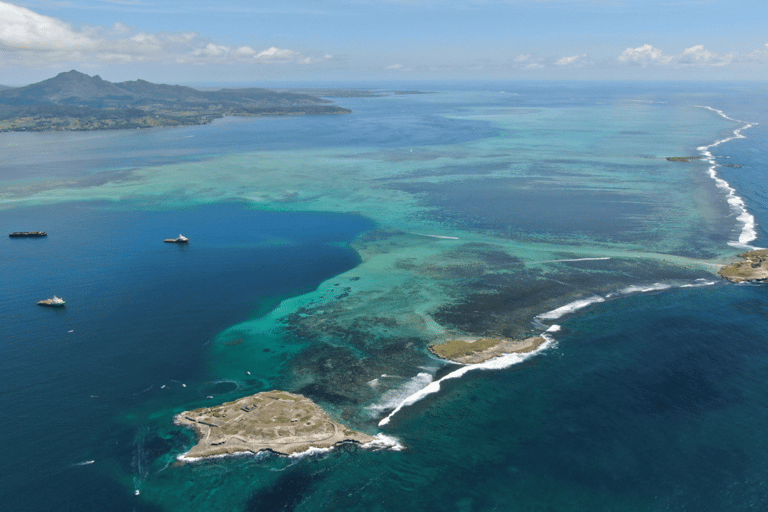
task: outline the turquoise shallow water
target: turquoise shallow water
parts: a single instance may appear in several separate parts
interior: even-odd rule
[[[669,163],[665,156],[688,156],[744,125],[694,105],[717,107],[733,118],[761,123],[714,150],[718,174],[734,187],[758,222],[756,245],[762,244],[768,201],[762,174],[768,114],[756,92],[738,85],[484,83],[480,84],[415,84],[436,94],[338,100],[356,114],[337,117],[227,120],[210,126],[159,131],[71,134],[2,134],[0,221],[5,230],[46,229],[51,235],[43,240],[0,239],[2,406],[10,420],[2,463],[3,510],[756,510],[768,506],[764,485],[768,456],[761,435],[765,421],[765,287],[721,283],[700,260],[721,261],[735,255],[742,226],[702,162]],[[174,462],[195,440],[171,423],[173,413],[278,387],[306,394],[353,428],[395,437],[404,450],[368,451],[351,445],[298,460],[263,454],[180,465]],[[384,427],[378,423],[409,395],[456,369],[428,355],[427,344],[453,336],[538,334],[553,322],[563,325],[554,344],[536,356],[499,370],[477,370],[441,383],[441,390],[399,410]],[[69,301],[63,312],[39,308],[33,302],[56,293]],[[187,248],[160,243],[180,231],[193,240]],[[536,316],[569,304],[570,310],[578,314]]]

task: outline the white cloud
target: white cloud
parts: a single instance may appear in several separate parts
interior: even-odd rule
[[[637,48],[626,48],[618,58],[620,62],[635,64],[639,64],[645,66],[652,63],[661,64],[667,64],[673,61],[673,57],[665,56],[661,50],[649,44],[646,44]]]
[[[260,60],[288,60],[298,55],[297,53],[291,50],[287,49],[280,49],[275,47],[271,47],[266,50],[259,52],[255,57],[255,59]]]
[[[708,50],[702,45],[696,45],[686,49],[680,55],[666,55],[659,49],[649,44],[636,48],[628,48],[618,57],[618,61],[625,63],[646,66],[650,64],[659,65],[717,67],[725,66],[739,60],[747,60],[752,56],[757,57],[758,54],[754,52],[745,58],[740,58],[738,54],[734,52],[726,55],[719,55]]]
[[[582,59],[586,58],[587,54],[583,54],[577,55],[567,57],[563,57],[559,59],[554,64],[558,66],[563,66],[570,65],[576,63]]]
[[[717,66],[724,66],[731,63],[735,57],[734,53],[729,54],[724,56],[720,56],[705,49],[703,45],[697,45],[690,48],[686,49],[680,57],[679,62],[683,64],[695,64]]]
[[[227,55],[230,51],[229,47],[216,45],[212,43],[208,43],[204,48],[199,48],[193,51],[193,54],[197,56],[210,57],[219,57]]]
[[[253,56],[257,54],[256,50],[248,46],[243,46],[234,50],[234,54],[240,57],[249,57]]]
[[[92,46],[95,42],[84,33],[76,31],[68,24],[51,17],[40,15],[28,9],[11,4],[0,2],[0,45],[5,48],[31,50],[51,49],[55,50],[70,49],[85,49]]]
[[[308,55],[289,49],[271,47],[260,51],[249,46],[231,47],[219,44],[192,31],[148,33],[119,22],[110,27],[88,26],[77,28],[67,23],[0,0],[0,65],[16,65],[30,67],[59,67],[65,64],[77,64],[110,63],[117,64],[137,62],[177,63],[282,62],[292,62],[304,64],[331,59],[332,55],[316,54]]]

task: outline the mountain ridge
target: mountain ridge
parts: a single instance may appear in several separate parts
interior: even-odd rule
[[[239,89],[199,90],[188,86],[157,84],[140,79],[115,83],[103,79],[98,75],[91,76],[72,69],[42,81],[22,87],[0,88],[0,131],[17,131],[86,130],[205,124],[227,115],[307,115],[351,113],[348,109],[341,108],[328,100],[304,93],[280,92],[254,87]]]

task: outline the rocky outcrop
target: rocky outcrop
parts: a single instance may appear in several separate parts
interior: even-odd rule
[[[363,444],[374,441],[374,437],[347,429],[344,425],[332,420],[321,408],[304,396],[276,390],[260,393],[216,406],[182,412],[174,418],[175,424],[193,428],[198,436],[198,443],[184,455],[182,459],[202,458],[244,452],[256,453],[264,449],[286,455],[303,452],[313,448],[328,448],[345,441],[351,441]]]
[[[748,281],[764,281],[768,280],[768,250],[764,249],[752,251],[739,255],[744,261],[735,263],[724,267],[720,269],[719,274],[724,278],[736,283]]]

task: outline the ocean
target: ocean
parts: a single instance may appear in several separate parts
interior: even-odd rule
[[[0,239],[0,398],[6,433],[0,464],[0,510],[251,511],[388,510],[731,511],[768,509],[768,448],[764,439],[768,400],[768,302],[763,284],[734,285],[717,277],[716,268],[751,247],[765,247],[768,218],[768,112],[763,84],[720,83],[484,82],[364,84],[385,92],[378,97],[334,99],[353,115],[223,119],[206,126],[131,131],[0,134],[0,223],[5,231],[45,230],[46,239]],[[194,434],[172,424],[174,414],[273,389],[303,393],[347,426],[386,439],[386,449],[370,449],[351,444],[291,457],[260,453],[184,463],[177,459],[195,443]],[[543,332],[550,341],[532,355],[511,355],[477,366],[457,366],[432,357],[426,346],[458,336],[525,337]],[[68,300],[64,309],[41,308],[34,303],[55,294]],[[188,246],[162,243],[180,233],[190,238]],[[666,157],[697,157],[685,163]],[[387,93],[407,89],[425,94]]]

